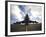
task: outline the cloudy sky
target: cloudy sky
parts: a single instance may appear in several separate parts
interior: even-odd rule
[[[11,4],[10,6],[10,10],[11,16],[10,14],[11,18],[10,16],[11,22],[11,23],[15,23],[21,21],[23,21],[26,14],[28,14],[30,20],[40,22],[42,21],[42,13],[41,15],[42,11],[42,7],[41,6],[31,5],[19,5]]]

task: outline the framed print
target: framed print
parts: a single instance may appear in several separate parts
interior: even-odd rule
[[[31,2],[17,1],[6,1],[5,4],[5,19],[6,17],[5,22],[5,33],[6,37],[8,35],[16,35],[14,36],[19,35],[34,35],[41,34],[45,34],[45,3],[39,2]]]

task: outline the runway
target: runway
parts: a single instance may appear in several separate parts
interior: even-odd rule
[[[16,24],[12,25],[11,26],[11,32],[15,32],[26,31],[40,31],[42,27],[42,24],[40,23],[38,24],[34,24],[24,25],[20,24],[16,25],[18,24],[14,25]]]

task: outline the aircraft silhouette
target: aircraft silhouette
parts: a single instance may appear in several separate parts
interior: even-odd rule
[[[18,24],[25,23],[25,25],[28,25],[28,23],[39,23],[35,21],[31,21],[30,22],[29,17],[27,13],[24,19],[24,21],[14,23],[14,24]]]

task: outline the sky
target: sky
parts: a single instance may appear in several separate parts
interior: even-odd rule
[[[40,22],[38,23],[42,22],[42,16],[41,11],[42,13],[42,7],[41,6],[31,5],[19,5],[11,4],[10,6],[10,10],[11,16],[10,14],[11,24],[18,22],[23,21],[26,14],[28,14],[30,20]]]

